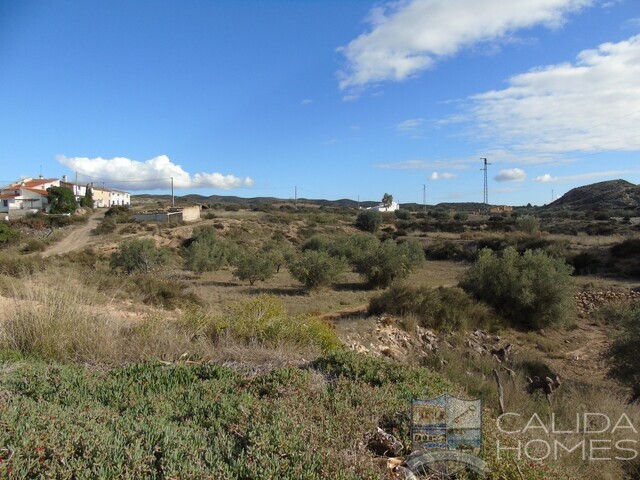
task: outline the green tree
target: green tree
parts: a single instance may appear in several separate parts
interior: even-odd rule
[[[459,285],[476,298],[489,304],[500,314],[518,326],[534,329],[544,328],[551,325],[567,323],[575,309],[572,284],[570,276],[573,268],[562,259],[555,258],[540,250],[527,250],[521,256],[514,247],[507,247],[500,256],[488,249],[482,249],[477,260],[464,276]]]
[[[224,266],[229,265],[235,256],[236,251],[231,244],[219,238],[216,233],[215,227],[210,226],[195,228],[193,237],[188,245],[184,248],[185,268],[199,273],[218,270]]]
[[[94,204],[93,195],[91,187],[88,184],[86,187],[86,191],[85,195],[81,201],[81,206],[87,208],[93,208]]]
[[[259,252],[258,250],[249,249],[242,252],[234,259],[233,263],[234,267],[233,275],[240,280],[244,281],[248,281],[251,286],[257,281],[264,281],[272,277],[276,272],[276,263],[271,255]]]
[[[391,194],[385,193],[382,198],[382,202],[383,206],[387,207],[387,208],[391,206],[393,201],[393,197]]]
[[[356,222],[356,227],[364,231],[373,233],[377,231],[382,222],[382,218],[379,212],[374,210],[364,210],[357,215]]]
[[[425,260],[424,253],[420,245],[414,242],[409,242],[398,244],[391,241],[380,242],[375,248],[370,248],[352,262],[356,272],[365,278],[371,287],[388,287],[394,280],[404,278],[417,268],[424,264]]]
[[[290,272],[292,276],[305,285],[306,288],[312,290],[328,286],[336,280],[346,267],[346,263],[342,258],[331,256],[328,252],[324,251],[307,250],[297,256],[292,258],[288,266]]]
[[[71,189],[64,187],[58,187],[55,186],[47,188],[47,198],[50,205],[50,213],[57,214],[74,213],[78,206],[73,193]]]
[[[138,272],[143,273],[147,273],[160,266],[167,264],[169,260],[169,253],[166,249],[157,247],[153,239],[147,238],[143,239],[131,238],[124,241],[120,246],[118,251],[113,253],[110,260],[110,265],[113,270],[122,270],[125,274],[130,274]]]

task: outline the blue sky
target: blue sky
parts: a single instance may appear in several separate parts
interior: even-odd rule
[[[633,0],[411,0],[380,2],[332,0],[314,1],[0,1],[0,181],[5,184],[23,176],[77,174],[81,182],[95,181],[137,192],[168,192],[172,176],[178,193],[293,197],[295,185],[299,196],[311,198],[379,200],[386,191],[400,202],[421,202],[425,184],[428,204],[449,201],[482,201],[481,156],[489,159],[490,204],[542,204],[576,186],[619,177],[640,184],[640,2]]]

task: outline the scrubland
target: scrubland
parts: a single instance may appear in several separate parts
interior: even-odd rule
[[[637,284],[638,232],[601,221],[614,231],[601,235],[586,219],[528,218],[471,219],[447,213],[383,215],[373,230],[351,210],[264,208],[260,211],[210,209],[197,225],[133,223],[124,209],[107,215],[84,249],[43,259],[30,236],[38,224],[13,225],[0,256],[0,477],[19,478],[392,478],[383,453],[370,446],[376,426],[398,437],[409,454],[410,399],[427,399],[447,391],[465,398],[484,398],[483,457],[489,464],[488,478],[637,478],[638,461],[601,461],[595,474],[593,464],[570,455],[535,462],[506,453],[498,460],[495,446],[528,439],[497,431],[498,397],[494,368],[503,381],[505,408],[527,419],[534,413],[547,420],[553,412],[564,427],[582,412],[602,412],[617,420],[623,412],[640,426],[640,409],[629,401],[637,369],[627,359],[636,306],[633,302],[607,305],[590,315],[575,309],[574,293],[582,289],[627,289]],[[349,351],[340,334],[351,323],[368,335],[381,315],[395,317],[399,329],[410,335],[427,328],[438,340],[436,351],[409,352],[404,360]],[[504,362],[468,347],[467,335],[479,330],[514,346],[513,354]],[[562,383],[548,402],[542,393],[526,394],[527,377],[561,375]],[[598,349],[585,354],[594,376],[578,375],[569,356],[580,342],[587,344],[598,335]],[[580,433],[566,434],[566,444],[579,441]],[[575,235],[564,231],[584,225]]]

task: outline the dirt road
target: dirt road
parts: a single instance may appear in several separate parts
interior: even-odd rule
[[[48,248],[41,256],[46,257],[53,255],[63,254],[75,250],[80,249],[86,246],[92,237],[91,231],[98,226],[99,221],[104,217],[104,211],[100,211],[91,215],[87,224],[81,226],[74,230],[66,237],[57,243]]]

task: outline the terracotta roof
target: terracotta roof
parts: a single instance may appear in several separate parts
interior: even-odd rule
[[[0,194],[0,198],[16,198],[17,196],[18,195],[6,194]]]
[[[43,195],[47,195],[48,193],[46,190],[33,188],[24,187],[25,189],[38,194]]]
[[[33,179],[24,182],[24,185],[22,185],[22,182],[17,182],[10,186],[5,188],[17,188],[23,186],[27,188],[32,188],[37,187],[44,184],[58,181],[58,178],[51,178],[49,179]]]

